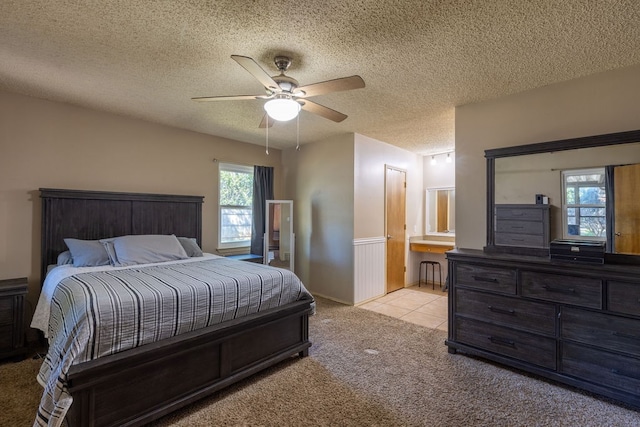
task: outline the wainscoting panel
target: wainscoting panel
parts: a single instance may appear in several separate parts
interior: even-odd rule
[[[383,296],[385,292],[386,275],[385,264],[386,266],[385,257],[386,239],[382,237],[354,239],[353,243],[354,253],[354,305],[375,297]]]

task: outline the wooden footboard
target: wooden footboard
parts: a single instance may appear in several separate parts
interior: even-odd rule
[[[106,357],[72,366],[68,378],[70,392],[74,400],[66,418],[70,426],[135,426],[147,423],[275,364],[296,354],[306,356],[311,345],[308,338],[308,318],[311,311],[310,300],[294,302],[286,306],[189,333]]]

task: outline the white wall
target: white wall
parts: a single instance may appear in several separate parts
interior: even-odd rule
[[[295,201],[294,226],[296,233],[296,272],[312,293],[348,304],[356,304],[354,288],[354,239],[378,238],[385,236],[384,201],[385,164],[407,170],[407,227],[421,229],[422,208],[421,204],[422,176],[422,157],[402,149],[358,134],[351,134],[312,144],[303,145],[299,151],[292,149],[283,151],[285,195]]]
[[[294,200],[294,231],[296,235],[296,258],[295,272],[312,293],[349,304],[353,304],[353,265],[352,242],[354,233],[353,190],[353,136],[349,134],[324,141],[303,145],[298,152],[294,149],[283,150],[283,157],[285,189],[285,198]]]
[[[422,156],[374,139],[355,133],[354,202],[354,238],[359,239],[381,237],[385,236],[385,170],[386,164],[406,171],[407,188],[406,197],[406,221],[407,229],[406,260],[407,274],[405,278],[405,283],[416,281],[418,272],[408,250],[408,242],[409,236],[422,233],[423,227],[423,173]]]
[[[40,277],[41,206],[38,188],[56,188],[153,193],[203,195],[203,250],[214,253],[217,245],[217,166],[213,159],[244,164],[257,164],[275,167],[275,191],[278,198],[282,195],[281,151],[272,149],[267,157],[263,147],[164,126],[110,114],[4,92],[0,92],[0,278],[27,277],[29,281],[28,306],[33,307],[39,295]],[[29,310],[25,316],[30,320],[31,314]]]
[[[450,153],[451,163],[446,162],[447,155],[445,154],[436,155],[436,164],[431,166],[431,160],[432,156],[423,156],[423,167],[424,171],[423,178],[423,185],[425,190],[428,188],[434,188],[455,187],[455,152]]]
[[[486,163],[483,150],[509,146],[640,129],[640,64],[556,84],[486,102],[456,107],[456,202],[457,206],[456,227],[456,244],[460,247],[481,249],[486,242]]]
[[[355,134],[354,200],[355,238],[364,238],[384,236],[385,232],[385,169],[386,165],[395,167],[406,171],[407,187],[407,208],[406,213],[407,235],[420,231],[421,224],[422,208],[420,201],[420,194],[422,186],[422,157],[400,148],[359,134]]]

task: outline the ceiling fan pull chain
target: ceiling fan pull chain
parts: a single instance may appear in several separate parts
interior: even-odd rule
[[[266,154],[269,155],[268,143],[269,139],[269,120],[268,115],[265,115],[266,123]]]
[[[300,150],[299,143],[299,118],[300,116],[298,114],[297,119],[297,136],[296,134],[297,139],[296,142],[297,142],[296,146],[296,150],[298,151]]]

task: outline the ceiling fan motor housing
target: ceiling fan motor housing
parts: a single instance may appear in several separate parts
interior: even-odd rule
[[[297,80],[288,76],[282,74],[277,76],[273,76],[273,80],[278,83],[280,89],[284,92],[292,93],[299,85]]]

